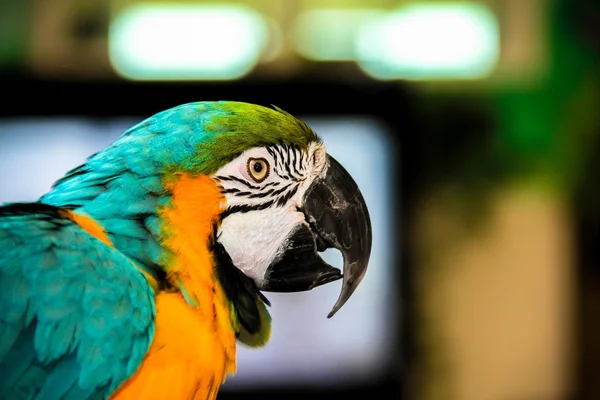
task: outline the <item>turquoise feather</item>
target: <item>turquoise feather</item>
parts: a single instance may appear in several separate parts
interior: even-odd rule
[[[154,313],[153,291],[142,274],[126,257],[90,235],[69,219],[63,218],[55,207],[42,204],[0,206],[0,327],[0,398],[33,399],[83,399],[92,394],[106,397],[131,375],[140,364],[152,340]]]

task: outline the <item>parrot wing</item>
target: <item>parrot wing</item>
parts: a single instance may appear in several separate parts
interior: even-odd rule
[[[154,329],[154,293],[143,274],[128,258],[90,234],[68,217],[65,210],[40,203],[6,205],[0,208],[0,398],[15,399],[73,399],[106,398],[139,367],[152,340]]]

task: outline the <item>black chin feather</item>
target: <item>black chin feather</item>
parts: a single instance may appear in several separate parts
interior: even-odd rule
[[[248,333],[253,334],[259,332],[261,328],[261,319],[258,304],[258,300],[270,306],[270,302],[266,298],[257,288],[255,282],[235,266],[230,256],[222,244],[216,241],[216,235],[214,235],[211,244],[216,266],[217,276],[227,297],[233,304],[239,322]]]

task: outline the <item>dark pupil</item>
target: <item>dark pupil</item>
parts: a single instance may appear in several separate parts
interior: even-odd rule
[[[259,173],[262,172],[263,168],[263,165],[261,163],[257,162],[253,164],[253,168],[255,172]]]

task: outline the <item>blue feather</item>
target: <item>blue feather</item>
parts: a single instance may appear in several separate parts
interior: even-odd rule
[[[143,275],[126,257],[87,233],[72,221],[62,217],[54,206],[39,204],[0,206],[0,248],[5,249],[0,255],[0,364],[0,398],[33,399],[39,393],[42,399],[55,400],[101,398],[111,393],[140,365],[151,342],[154,325],[154,293]],[[7,243],[21,242],[19,247],[9,247]]]
[[[10,390],[17,390],[21,387],[39,387],[40,384],[35,385],[35,382],[41,378],[37,367],[31,369],[29,374],[25,373],[36,364],[36,358],[35,351],[33,347],[33,329],[26,329],[20,336],[0,362],[0,398],[19,398],[14,395],[9,395]],[[23,399],[33,398],[34,392],[31,397],[20,397]]]
[[[52,372],[47,376],[43,385],[36,397],[35,400],[51,400],[64,399],[66,394],[73,386],[77,386],[79,368],[80,368],[75,356],[71,354],[62,359],[56,365]]]

